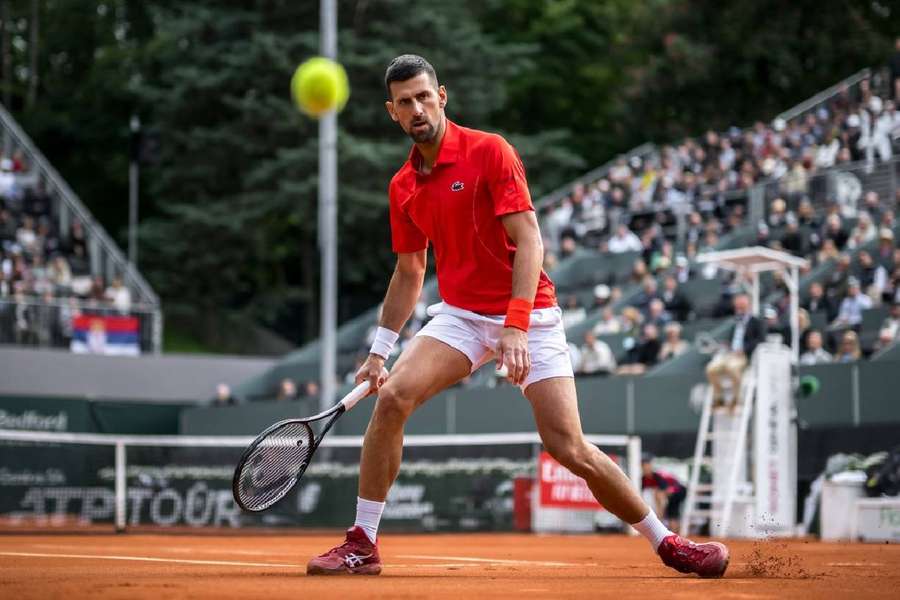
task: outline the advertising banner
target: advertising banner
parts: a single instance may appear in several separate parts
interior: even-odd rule
[[[558,462],[547,452],[541,452],[539,460],[539,472],[540,506],[551,508],[563,508],[581,510],[599,510],[603,507],[597,502],[587,484],[583,479],[573,474]]]
[[[781,344],[764,343],[758,346],[757,385],[754,426],[753,461],[754,470],[756,527],[759,533],[770,535],[793,534],[796,510],[796,439],[791,390],[791,350]]]

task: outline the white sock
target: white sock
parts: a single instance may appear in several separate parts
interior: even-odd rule
[[[368,500],[358,497],[357,500],[357,506],[356,519],[354,525],[358,526],[362,529],[373,544],[376,542],[378,528],[385,505],[385,502],[380,502]]]
[[[673,534],[658,518],[651,509],[645,518],[639,522],[631,525],[651,543],[655,552],[663,540],[668,536]]]

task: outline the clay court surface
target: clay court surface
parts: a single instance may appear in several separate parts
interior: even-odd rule
[[[156,599],[167,598],[468,598],[489,597],[544,598],[709,598],[837,598],[896,597],[900,584],[900,546],[803,542],[731,542],[732,561],[724,580],[704,580],[672,572],[660,564],[643,539],[609,535],[557,536],[492,534],[385,535],[380,543],[385,569],[380,577],[305,577],[306,559],[330,547],[342,534],[271,535],[0,535],[0,598],[102,598]]]

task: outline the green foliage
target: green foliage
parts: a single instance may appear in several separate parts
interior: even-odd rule
[[[242,313],[298,342],[317,333],[317,125],[292,107],[288,87],[295,66],[318,51],[318,2],[289,0],[42,0],[9,2],[10,20],[4,24],[13,69],[1,79],[17,117],[102,222],[123,241],[127,212],[128,120],[133,113],[161,134],[161,162],[142,173],[141,267],[169,306],[181,314]],[[526,165],[534,197],[633,146],[770,117],[864,66],[879,64],[889,55],[900,12],[888,4],[865,2],[713,2],[709,0],[471,0],[413,3],[390,0],[339,0],[339,50],[351,82],[351,99],[339,119],[340,318],[346,318],[381,299],[392,266],[386,196],[388,180],[405,158],[410,143],[384,113],[383,71],[390,58],[408,51],[425,55],[449,90],[448,116],[464,125],[504,132],[518,149]],[[34,5],[39,26],[36,46],[29,39]],[[28,97],[37,82],[36,102]]]

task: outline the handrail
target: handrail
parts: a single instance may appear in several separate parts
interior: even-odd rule
[[[806,112],[821,103],[847,88],[858,83],[863,80],[871,77],[871,69],[865,68],[835,84],[776,116],[776,119],[782,119],[785,121],[789,121]]]
[[[613,158],[600,166],[595,168],[581,176],[559,187],[555,190],[543,196],[534,203],[536,209],[539,210],[550,205],[569,194],[575,185],[592,183],[598,180],[607,174],[619,159],[625,158],[626,161],[635,156],[641,157],[656,151],[656,146],[650,142],[646,142],[625,153],[617,155]]]
[[[58,192],[60,198],[97,240],[103,248],[113,259],[135,288],[139,295],[155,306],[159,306],[159,298],[150,285],[126,258],[102,226],[96,221],[77,195],[36,146],[4,106],[0,103],[0,122],[7,132],[25,152],[33,168],[38,168]]]

